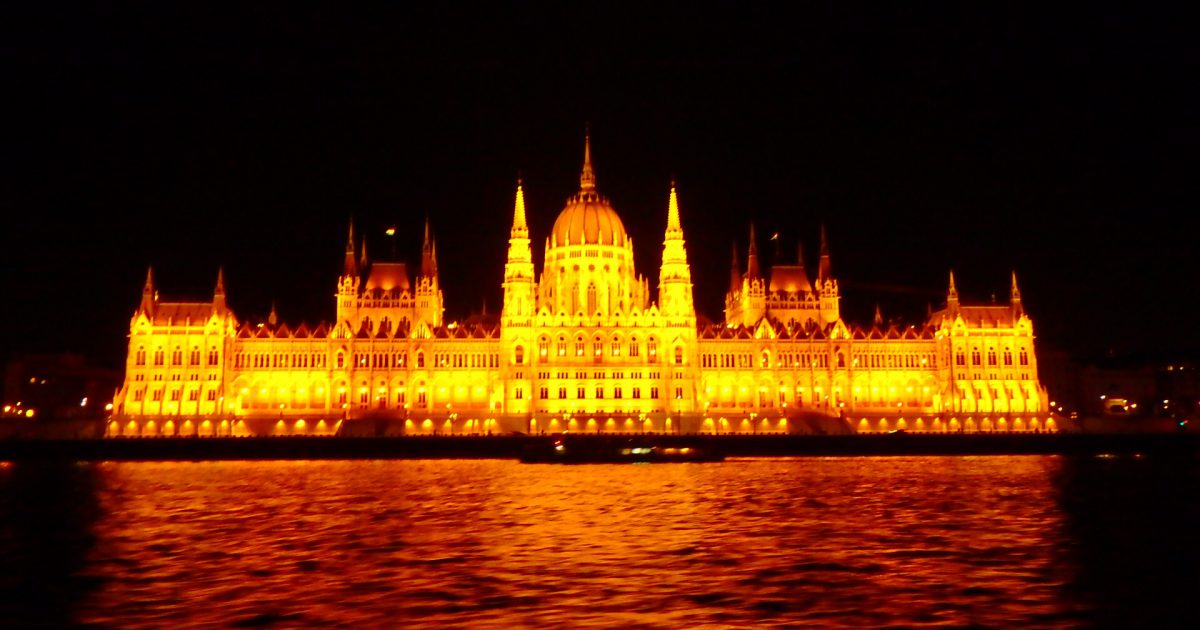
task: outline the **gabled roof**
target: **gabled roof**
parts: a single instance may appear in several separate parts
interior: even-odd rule
[[[156,325],[164,325],[169,323],[180,324],[190,321],[195,325],[203,325],[213,313],[214,307],[211,302],[159,302],[154,306],[151,321]]]

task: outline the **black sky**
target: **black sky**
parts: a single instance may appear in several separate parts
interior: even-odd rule
[[[397,251],[415,263],[425,216],[433,222],[450,318],[497,308],[516,174],[524,178],[536,253],[565,199],[577,188],[584,126],[590,122],[598,181],[634,237],[639,270],[656,283],[669,180],[677,178],[699,309],[719,320],[732,239],[744,253],[749,222],[756,223],[764,255],[776,231],[788,257],[801,239],[814,265],[819,227],[825,224],[848,319],[867,324],[877,302],[885,315],[911,321],[942,301],[951,267],[966,300],[1007,299],[1010,270],[1016,269],[1042,345],[1084,357],[1114,352],[1196,353],[1200,344],[1190,303],[1200,282],[1191,217],[1197,208],[1196,45],[1185,16],[1129,4],[1050,9],[1038,4],[886,4],[824,10],[790,3],[698,9],[697,3],[648,3],[566,10],[557,3],[418,9],[348,3],[298,7],[289,3],[217,8],[205,2],[5,7],[0,45],[6,79],[3,166],[3,353],[72,350],[114,367],[124,359],[124,336],[149,264],[165,298],[208,298],[218,267],[224,265],[231,304],[241,318],[263,318],[274,300],[284,321],[329,321],[349,219],[369,234],[371,253],[388,254],[384,227],[398,225]]]

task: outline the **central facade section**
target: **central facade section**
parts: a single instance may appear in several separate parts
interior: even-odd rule
[[[638,275],[634,261],[634,245],[615,210],[597,188],[590,153],[590,141],[586,139],[579,191],[568,199],[545,242],[545,256],[541,274],[535,277],[522,189],[518,186],[505,273],[501,351],[508,369],[504,406],[510,413],[530,414],[531,430],[570,430],[579,422],[574,415],[588,415],[586,422],[610,423],[608,419],[594,420],[594,415],[617,414],[621,421],[608,430],[646,430],[651,425],[660,430],[678,422],[669,414],[694,410],[694,375],[689,374],[695,353],[696,325],[690,277],[673,186],[669,202],[659,303],[650,299],[648,279]]]

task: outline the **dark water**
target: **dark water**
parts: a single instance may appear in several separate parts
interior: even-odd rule
[[[557,466],[498,461],[378,461],[52,464],[0,466],[0,626],[201,627],[644,627],[648,628],[958,626],[993,627],[1194,627],[1200,554],[1200,468],[1196,460],[1031,456],[748,459],[715,464]]]

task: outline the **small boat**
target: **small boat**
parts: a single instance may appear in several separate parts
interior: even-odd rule
[[[562,436],[546,441],[528,445],[521,454],[520,461],[526,463],[646,463],[719,462],[724,460],[724,454],[712,448],[701,448],[694,446],[666,446],[642,439],[610,439],[599,436],[570,437]]]

